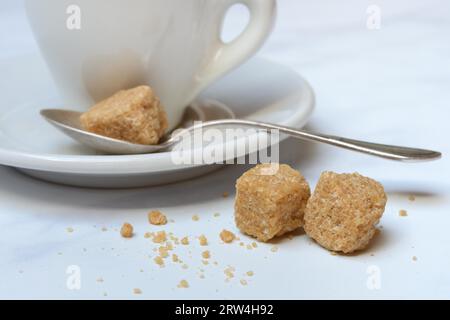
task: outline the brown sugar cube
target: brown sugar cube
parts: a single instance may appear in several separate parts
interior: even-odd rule
[[[163,225],[167,224],[167,219],[165,215],[159,211],[156,210],[151,212],[148,215],[148,219],[151,225]]]
[[[305,207],[310,195],[310,189],[308,183],[300,173],[287,165],[280,165],[274,170],[278,165],[263,164],[255,167],[244,174],[237,181],[236,187],[237,191],[235,205],[235,221],[237,226],[242,232],[254,237],[261,241],[265,242],[275,237],[289,232],[302,226]]]
[[[387,200],[383,187],[380,183],[356,173],[352,174],[338,174],[331,172],[323,172],[314,192],[307,205],[305,216],[305,223],[304,228],[307,234],[322,246],[332,251],[348,253],[365,248],[376,232],[376,227],[384,211]]]
[[[157,144],[168,128],[167,116],[158,98],[150,87],[146,86],[140,86],[133,89],[120,91],[111,97],[98,103],[80,117],[81,126],[87,131],[112,138],[139,144],[152,145]]]
[[[133,235],[133,227],[132,225],[128,223],[124,223],[122,227],[120,232],[122,237],[127,238],[131,238]]]

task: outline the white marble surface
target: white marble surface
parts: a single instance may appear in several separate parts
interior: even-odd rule
[[[382,221],[383,231],[368,250],[356,256],[333,256],[309,241],[305,235],[298,235],[292,240],[282,239],[275,254],[269,250],[273,245],[259,245],[257,249],[248,251],[236,244],[226,246],[219,243],[217,235],[223,227],[233,229],[233,182],[247,168],[243,166],[228,167],[214,174],[188,182],[156,188],[112,191],[79,189],[49,184],[28,178],[9,168],[0,167],[0,298],[146,298],[155,299],[178,298],[269,298],[450,298],[450,232],[450,176],[449,155],[450,81],[450,6],[446,0],[415,1],[324,1],[280,0],[279,19],[275,32],[260,54],[290,66],[310,80],[317,94],[317,110],[308,127],[314,130],[392,143],[434,148],[445,153],[441,161],[423,164],[399,164],[322,146],[290,140],[281,144],[282,160],[301,170],[314,186],[322,170],[358,171],[384,183],[390,199]],[[145,231],[155,230],[147,224],[146,211],[158,207],[176,221],[163,228],[178,235],[206,234],[211,242],[209,249],[218,265],[202,266],[199,255],[202,249],[196,244],[176,250],[189,266],[187,270],[170,263],[162,270],[150,260],[154,245],[142,237]],[[37,51],[18,0],[3,0],[0,4],[0,58]],[[381,30],[368,30],[366,26],[366,8],[375,3],[382,9]],[[72,265],[80,266],[81,273],[81,290],[68,290],[66,268]],[[138,234],[131,240],[121,239],[116,230],[125,220],[134,223]],[[379,270],[380,287],[372,291],[367,285],[370,270]],[[228,264],[236,267],[236,278],[226,284],[223,271]],[[255,273],[245,287],[238,282],[249,269]],[[182,278],[190,281],[190,289],[177,289],[177,284]],[[407,209],[410,216],[402,218],[397,214],[400,209]],[[205,268],[205,280],[198,277],[198,268]],[[133,288],[141,288],[143,295],[133,295]],[[200,222],[191,221],[192,214],[200,215]],[[224,199],[220,194],[229,190],[231,197]],[[416,195],[416,202],[408,201],[409,194]],[[66,227],[73,227],[74,233],[67,233]],[[213,217],[214,212],[220,212],[220,218]],[[253,240],[241,236],[247,244]]]

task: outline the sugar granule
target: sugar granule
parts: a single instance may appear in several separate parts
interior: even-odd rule
[[[189,238],[187,237],[183,237],[181,240],[181,244],[184,245],[189,245]]]
[[[166,225],[167,223],[167,219],[165,215],[159,211],[157,210],[153,210],[155,211],[151,211],[148,215],[148,219],[151,225]]]
[[[209,259],[211,256],[210,251],[207,250],[207,251],[202,252],[202,257],[205,259]]]
[[[167,240],[167,236],[165,231],[158,231],[153,237],[153,242],[156,243],[162,243],[166,241]]]
[[[127,238],[131,238],[133,235],[133,226],[129,223],[124,223],[121,229],[120,233],[122,237]]]
[[[205,235],[201,235],[199,238],[199,242],[201,246],[206,246],[208,245],[208,241]]]
[[[161,267],[165,266],[164,265],[164,261],[162,257],[158,256],[154,258],[154,262]]]
[[[136,289],[133,289],[133,293],[136,295],[138,295],[142,294],[142,290],[138,288],[134,288]]]
[[[185,280],[181,280],[177,287],[180,288],[189,288],[189,284],[188,281]]]
[[[220,234],[220,237],[222,241],[226,243],[230,243],[234,241],[235,239],[235,234],[230,231],[224,229]]]

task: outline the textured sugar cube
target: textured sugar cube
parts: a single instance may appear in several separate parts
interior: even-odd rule
[[[235,205],[235,221],[238,228],[244,233],[254,237],[261,241],[265,242],[275,237],[296,229],[302,226],[305,207],[310,195],[310,189],[308,183],[300,173],[287,165],[279,165],[276,171],[272,169],[276,167],[267,164],[263,164],[255,167],[244,174],[237,180],[236,187],[237,191]]]
[[[331,172],[323,172],[314,192],[307,205],[305,216],[305,223],[304,228],[307,234],[323,247],[332,251],[348,253],[363,249],[367,246],[376,232],[376,226],[381,218],[384,211],[387,200],[383,187],[380,183],[356,173],[352,174],[338,174]]]
[[[159,99],[150,87],[146,86],[141,86],[133,89],[120,91],[111,97],[98,103],[80,117],[81,126],[87,131],[112,138],[139,144],[152,145],[157,144],[168,128],[167,116],[160,103]]]

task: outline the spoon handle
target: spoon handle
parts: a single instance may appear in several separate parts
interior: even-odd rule
[[[259,128],[269,130],[277,130],[283,133],[302,140],[320,142],[339,147],[387,159],[405,162],[414,162],[429,161],[438,159],[442,156],[440,152],[415,148],[411,148],[391,145],[381,144],[362,141],[335,136],[317,133],[313,133],[288,127],[255,121],[247,120],[232,119],[228,120],[221,120],[206,122],[198,126],[194,126],[192,129],[199,128],[203,128],[234,125]]]

